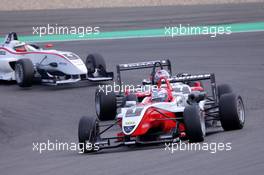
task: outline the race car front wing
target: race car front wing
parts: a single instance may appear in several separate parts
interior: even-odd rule
[[[44,84],[52,85],[56,85],[69,84],[87,80],[93,82],[109,81],[113,80],[114,76],[114,73],[112,72],[105,72],[102,76],[101,74],[95,75],[84,74],[80,75],[68,75],[66,79],[61,79],[60,77],[56,77],[52,76],[49,78],[45,79],[41,79],[41,82]]]

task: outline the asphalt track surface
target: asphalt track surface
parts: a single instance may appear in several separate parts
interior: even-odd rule
[[[246,123],[243,130],[227,132],[218,131],[207,136],[205,142],[232,142],[232,151],[223,151],[213,154],[207,151],[177,151],[172,154],[164,149],[164,145],[142,148],[121,148],[103,151],[96,154],[81,155],[73,151],[47,151],[41,154],[33,150],[32,142],[60,141],[65,142],[77,142],[77,128],[80,117],[84,115],[95,116],[94,101],[94,92],[97,85],[87,82],[69,86],[51,87],[36,85],[29,89],[22,90],[14,84],[1,82],[0,89],[0,172],[5,175],[22,174],[32,175],[39,174],[121,174],[220,174],[263,174],[264,168],[264,150],[263,146],[264,140],[263,116],[264,110],[264,83],[263,79],[264,71],[264,37],[263,32],[233,34],[212,38],[205,36],[189,36],[174,38],[153,38],[110,40],[55,43],[56,49],[73,51],[84,58],[88,53],[97,52],[105,56],[109,69],[115,72],[115,65],[121,63],[152,60],[162,58],[171,58],[174,72],[214,72],[218,83],[228,83],[243,97],[247,114]],[[249,21],[264,21],[263,4],[251,4],[249,5],[192,6],[184,7],[136,8],[100,9],[84,10],[69,10],[37,12],[32,11],[26,12],[1,12],[0,19],[1,32],[15,31],[22,32],[30,32],[30,26],[36,23],[56,22],[70,22],[77,25],[87,21],[92,21],[96,24],[107,22],[108,29],[132,28],[152,27],[165,25],[173,25],[186,22],[191,24],[200,23],[219,23]],[[124,76],[127,81],[131,81],[137,78],[148,76],[137,71]]]

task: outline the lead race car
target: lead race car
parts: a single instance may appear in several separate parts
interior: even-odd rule
[[[220,121],[222,128],[227,131],[228,130],[242,129],[245,122],[245,109],[241,96],[234,93],[230,86],[226,84],[216,86],[215,77],[213,73],[193,75],[182,73],[172,76],[171,69],[171,65],[169,60],[156,61],[127,64],[121,64],[117,66],[117,73],[118,82],[121,83],[121,71],[146,68],[152,68],[151,77],[149,80],[144,80],[142,86],[148,86],[152,88],[142,92],[134,91],[119,92],[117,93],[111,92],[107,94],[97,89],[95,98],[98,120],[94,117],[82,117],[79,122],[79,129],[78,133],[80,146],[87,152],[96,151],[101,149],[112,148],[126,145],[137,144],[148,144],[159,143],[176,142],[180,140],[188,140],[191,142],[203,142],[208,127],[218,127],[213,123]],[[114,136],[103,136],[106,131],[116,125],[120,126],[120,131]],[[211,92],[207,91],[203,84],[204,81],[209,81]],[[111,123],[103,124],[99,120],[103,121],[108,120],[114,120]],[[82,147],[88,143],[89,147]],[[168,70],[164,70],[166,66]]]
[[[113,79],[113,72],[106,72],[106,64],[102,56],[98,54],[92,54],[87,56],[85,64],[79,56],[71,52],[54,50],[45,50],[34,44],[26,43],[19,41],[16,33],[12,32],[6,36],[5,42],[0,46],[0,80],[8,80],[6,81],[16,80],[18,85],[21,87],[27,87],[32,86],[35,79],[40,79],[42,84],[56,85],[70,83],[74,83],[82,80],[97,81],[108,81]],[[47,45],[48,48],[52,45]]]

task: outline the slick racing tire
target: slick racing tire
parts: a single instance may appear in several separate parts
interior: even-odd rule
[[[15,76],[17,83],[20,87],[31,87],[33,82],[34,74],[34,68],[32,63],[31,60],[27,59],[21,59],[17,61],[15,67]]]
[[[95,144],[99,136],[99,125],[97,119],[93,117],[87,117],[85,116],[80,119],[79,124],[78,131],[79,145],[80,151],[81,149],[83,153],[93,152],[94,151],[98,151],[99,149],[99,147]]]
[[[105,72],[106,70],[106,64],[104,58],[99,54],[94,53],[96,54],[91,54],[87,56],[86,61],[85,63],[89,74],[91,74],[95,73],[96,69],[98,69],[102,72]]]
[[[190,142],[200,142],[204,141],[204,139],[206,132],[204,117],[202,116],[201,115],[198,104],[192,104],[194,105],[187,106],[184,110],[183,116],[184,118],[184,123],[186,127],[186,130],[187,136]]]
[[[137,98],[136,94],[129,94],[125,96],[122,101],[122,106],[125,107],[127,101],[136,101],[134,102],[138,103],[138,96]]]
[[[219,100],[221,96],[228,93],[232,93],[233,91],[230,85],[226,84],[221,84],[217,86],[218,99],[219,97]]]
[[[231,130],[242,129],[244,125],[245,121],[245,109],[243,101],[241,97],[241,96],[236,95],[233,93],[226,93],[228,94],[224,94],[220,97],[219,104],[219,108],[220,120],[222,127],[225,131]]]
[[[104,92],[98,88],[96,91],[95,96],[96,113],[99,120],[104,121],[110,120],[114,120],[116,116],[117,111],[117,107],[116,96],[114,92],[107,92],[109,93]]]

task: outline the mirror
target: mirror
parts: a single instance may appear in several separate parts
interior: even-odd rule
[[[52,48],[53,46],[53,44],[48,43],[50,44],[45,44],[45,48]]]

